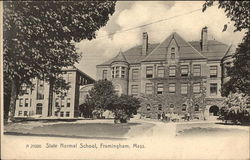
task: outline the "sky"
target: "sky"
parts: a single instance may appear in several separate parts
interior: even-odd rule
[[[137,45],[141,45],[142,41],[142,32],[148,32],[149,43],[159,43],[169,36],[172,32],[176,32],[180,35],[187,41],[200,40],[201,29],[206,26],[208,27],[208,39],[213,40],[217,40],[226,44],[234,44],[236,47],[238,43],[240,43],[244,35],[244,31],[240,32],[234,32],[235,27],[234,27],[232,22],[225,16],[224,10],[218,8],[218,6],[213,6],[209,8],[204,12],[202,12],[202,6],[205,1],[118,1],[116,4],[115,13],[110,18],[106,26],[102,27],[100,30],[96,31],[97,38],[91,41],[87,40],[84,40],[77,44],[76,43],[77,51],[83,53],[80,62],[75,66],[93,78],[96,79],[96,65],[100,64],[113,57],[119,53],[119,51],[125,51],[128,49]],[[128,31],[124,31],[124,30],[151,23],[164,19],[163,21]],[[228,25],[227,30],[223,33],[224,23]],[[115,32],[116,34],[109,35]]]

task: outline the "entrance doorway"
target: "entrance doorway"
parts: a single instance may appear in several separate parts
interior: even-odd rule
[[[209,110],[209,114],[212,116],[218,116],[219,111],[219,107],[215,105],[214,105],[210,107]]]

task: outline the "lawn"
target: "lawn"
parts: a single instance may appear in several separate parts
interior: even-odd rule
[[[130,130],[132,126],[139,125],[141,124],[137,123],[119,124],[105,123],[61,123],[57,124],[52,124],[39,126],[35,126],[31,128],[29,127],[24,127],[24,125],[23,124],[21,128],[16,126],[5,130],[5,134],[25,135],[29,135],[50,136],[57,136],[68,137],[89,138],[125,138],[126,133]]]
[[[213,136],[211,137],[218,136],[231,136],[233,135],[244,136],[249,134],[249,129],[248,131],[247,127],[236,126],[232,126],[232,127],[219,124],[210,123],[202,123],[204,124],[199,123],[197,124],[180,124],[176,126],[176,132],[177,132],[179,137],[202,136]]]

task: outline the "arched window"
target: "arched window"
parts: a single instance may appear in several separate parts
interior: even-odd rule
[[[42,115],[40,114],[42,114],[42,110],[43,104],[42,103],[38,103],[36,106],[36,114]]]
[[[146,108],[148,112],[149,110],[150,112],[151,108],[150,103],[149,105],[148,103]]]
[[[170,56],[171,54],[171,59],[175,59],[175,47],[172,47],[171,49],[171,53]]]
[[[158,110],[161,111],[162,111],[162,105],[160,103],[158,106]]]
[[[170,104],[170,108],[174,108],[174,104]]]
[[[187,106],[188,105],[184,104],[182,106],[182,111],[186,111]]]
[[[195,104],[195,111],[199,111],[199,105],[197,104]]]
[[[171,53],[175,53],[175,47],[172,47],[171,49]]]

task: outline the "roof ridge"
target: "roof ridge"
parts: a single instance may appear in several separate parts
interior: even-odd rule
[[[196,49],[187,41],[181,37],[177,32],[176,34],[184,41],[193,49],[204,58],[207,58],[202,54]]]

